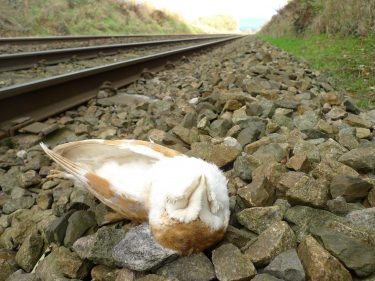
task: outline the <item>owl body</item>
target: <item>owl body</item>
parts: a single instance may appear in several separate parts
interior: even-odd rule
[[[59,145],[50,151],[45,145],[41,144],[44,151],[67,172],[83,183],[89,191],[101,201],[123,217],[138,222],[148,221],[154,238],[163,246],[175,250],[181,254],[186,255],[203,250],[215,243],[224,235],[229,219],[229,201],[227,193],[227,180],[221,171],[214,165],[197,158],[189,157],[173,150],[154,143],[136,140],[85,140]]]

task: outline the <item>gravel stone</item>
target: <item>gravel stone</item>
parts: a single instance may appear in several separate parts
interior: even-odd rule
[[[276,222],[281,221],[283,217],[283,213],[282,209],[278,206],[272,206],[270,207],[257,207],[245,209],[238,213],[236,215],[237,220],[248,229],[258,234],[262,233],[265,230],[271,225]]]
[[[119,243],[113,248],[113,257],[118,264],[132,270],[141,271],[151,270],[160,266],[167,261],[173,260],[178,256],[176,252],[165,248],[158,244],[153,237],[149,228],[148,224],[145,223],[131,229]]]
[[[212,253],[212,261],[214,265],[217,278],[220,280],[236,281],[239,280],[249,280],[256,274],[256,270],[249,258],[242,254],[238,248],[231,244],[225,244],[216,249]]]
[[[306,271],[307,279],[313,281],[348,281],[353,280],[348,270],[334,257],[327,251],[311,236],[306,236],[302,243],[298,246],[298,254]]]
[[[87,259],[97,264],[105,265],[111,267],[120,266],[117,260],[113,258],[112,254],[114,247],[125,237],[126,231],[119,229],[115,229],[108,227],[102,227],[94,234],[82,237],[73,243],[72,249],[83,259]]]
[[[174,261],[163,266],[156,271],[157,274],[166,277],[170,278],[172,277],[176,278],[180,281],[189,281],[193,280],[200,281],[207,281],[211,280],[215,278],[215,273],[214,268],[210,260],[202,253],[198,253],[190,256],[185,257],[181,257]]]
[[[258,239],[246,249],[244,253],[249,256],[249,257],[256,267],[263,266],[268,264],[274,257],[283,252],[289,249],[296,247],[296,239],[295,235],[293,231],[286,222],[281,221],[273,224],[267,229],[259,235]]]
[[[41,235],[37,234],[33,234],[29,235],[23,242],[16,255],[15,259],[17,263],[21,268],[27,272],[31,272],[31,271],[34,267],[42,254],[43,247],[44,245],[44,241]]]

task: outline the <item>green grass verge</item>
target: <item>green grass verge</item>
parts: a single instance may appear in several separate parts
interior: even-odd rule
[[[358,100],[358,105],[365,108],[371,108],[375,107],[375,35],[364,37],[339,37],[326,35],[307,35],[304,37],[278,37],[278,38],[260,35],[262,39],[290,53],[307,61],[313,69],[326,73],[331,77],[336,88],[346,91],[354,98]]]

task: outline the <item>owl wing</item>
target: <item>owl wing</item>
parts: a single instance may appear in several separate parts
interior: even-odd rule
[[[48,156],[61,166],[65,171],[72,175],[84,184],[92,194],[105,204],[126,218],[137,221],[145,221],[148,217],[148,208],[147,204],[148,188],[149,184],[148,173],[154,163],[162,159],[182,155],[178,152],[157,144],[138,140],[105,140],[93,139],[66,143],[61,145],[56,146],[53,150],[48,149],[46,145],[41,143],[42,148]]]

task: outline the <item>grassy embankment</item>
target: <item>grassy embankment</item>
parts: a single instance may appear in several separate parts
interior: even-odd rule
[[[347,92],[358,100],[358,105],[366,108],[375,106],[375,13],[375,0],[343,0],[339,2],[332,0],[293,0],[261,30],[260,37],[274,45],[306,60],[315,69],[328,74],[337,88]]]
[[[0,17],[0,36],[29,36],[52,35],[69,35],[73,34],[92,35],[115,34],[174,34],[201,33],[202,31],[189,25],[176,15],[165,11],[155,10],[152,6],[143,4],[136,4],[133,2],[121,2],[117,0],[32,0],[21,1],[19,0],[0,0],[0,6],[2,11]]]

